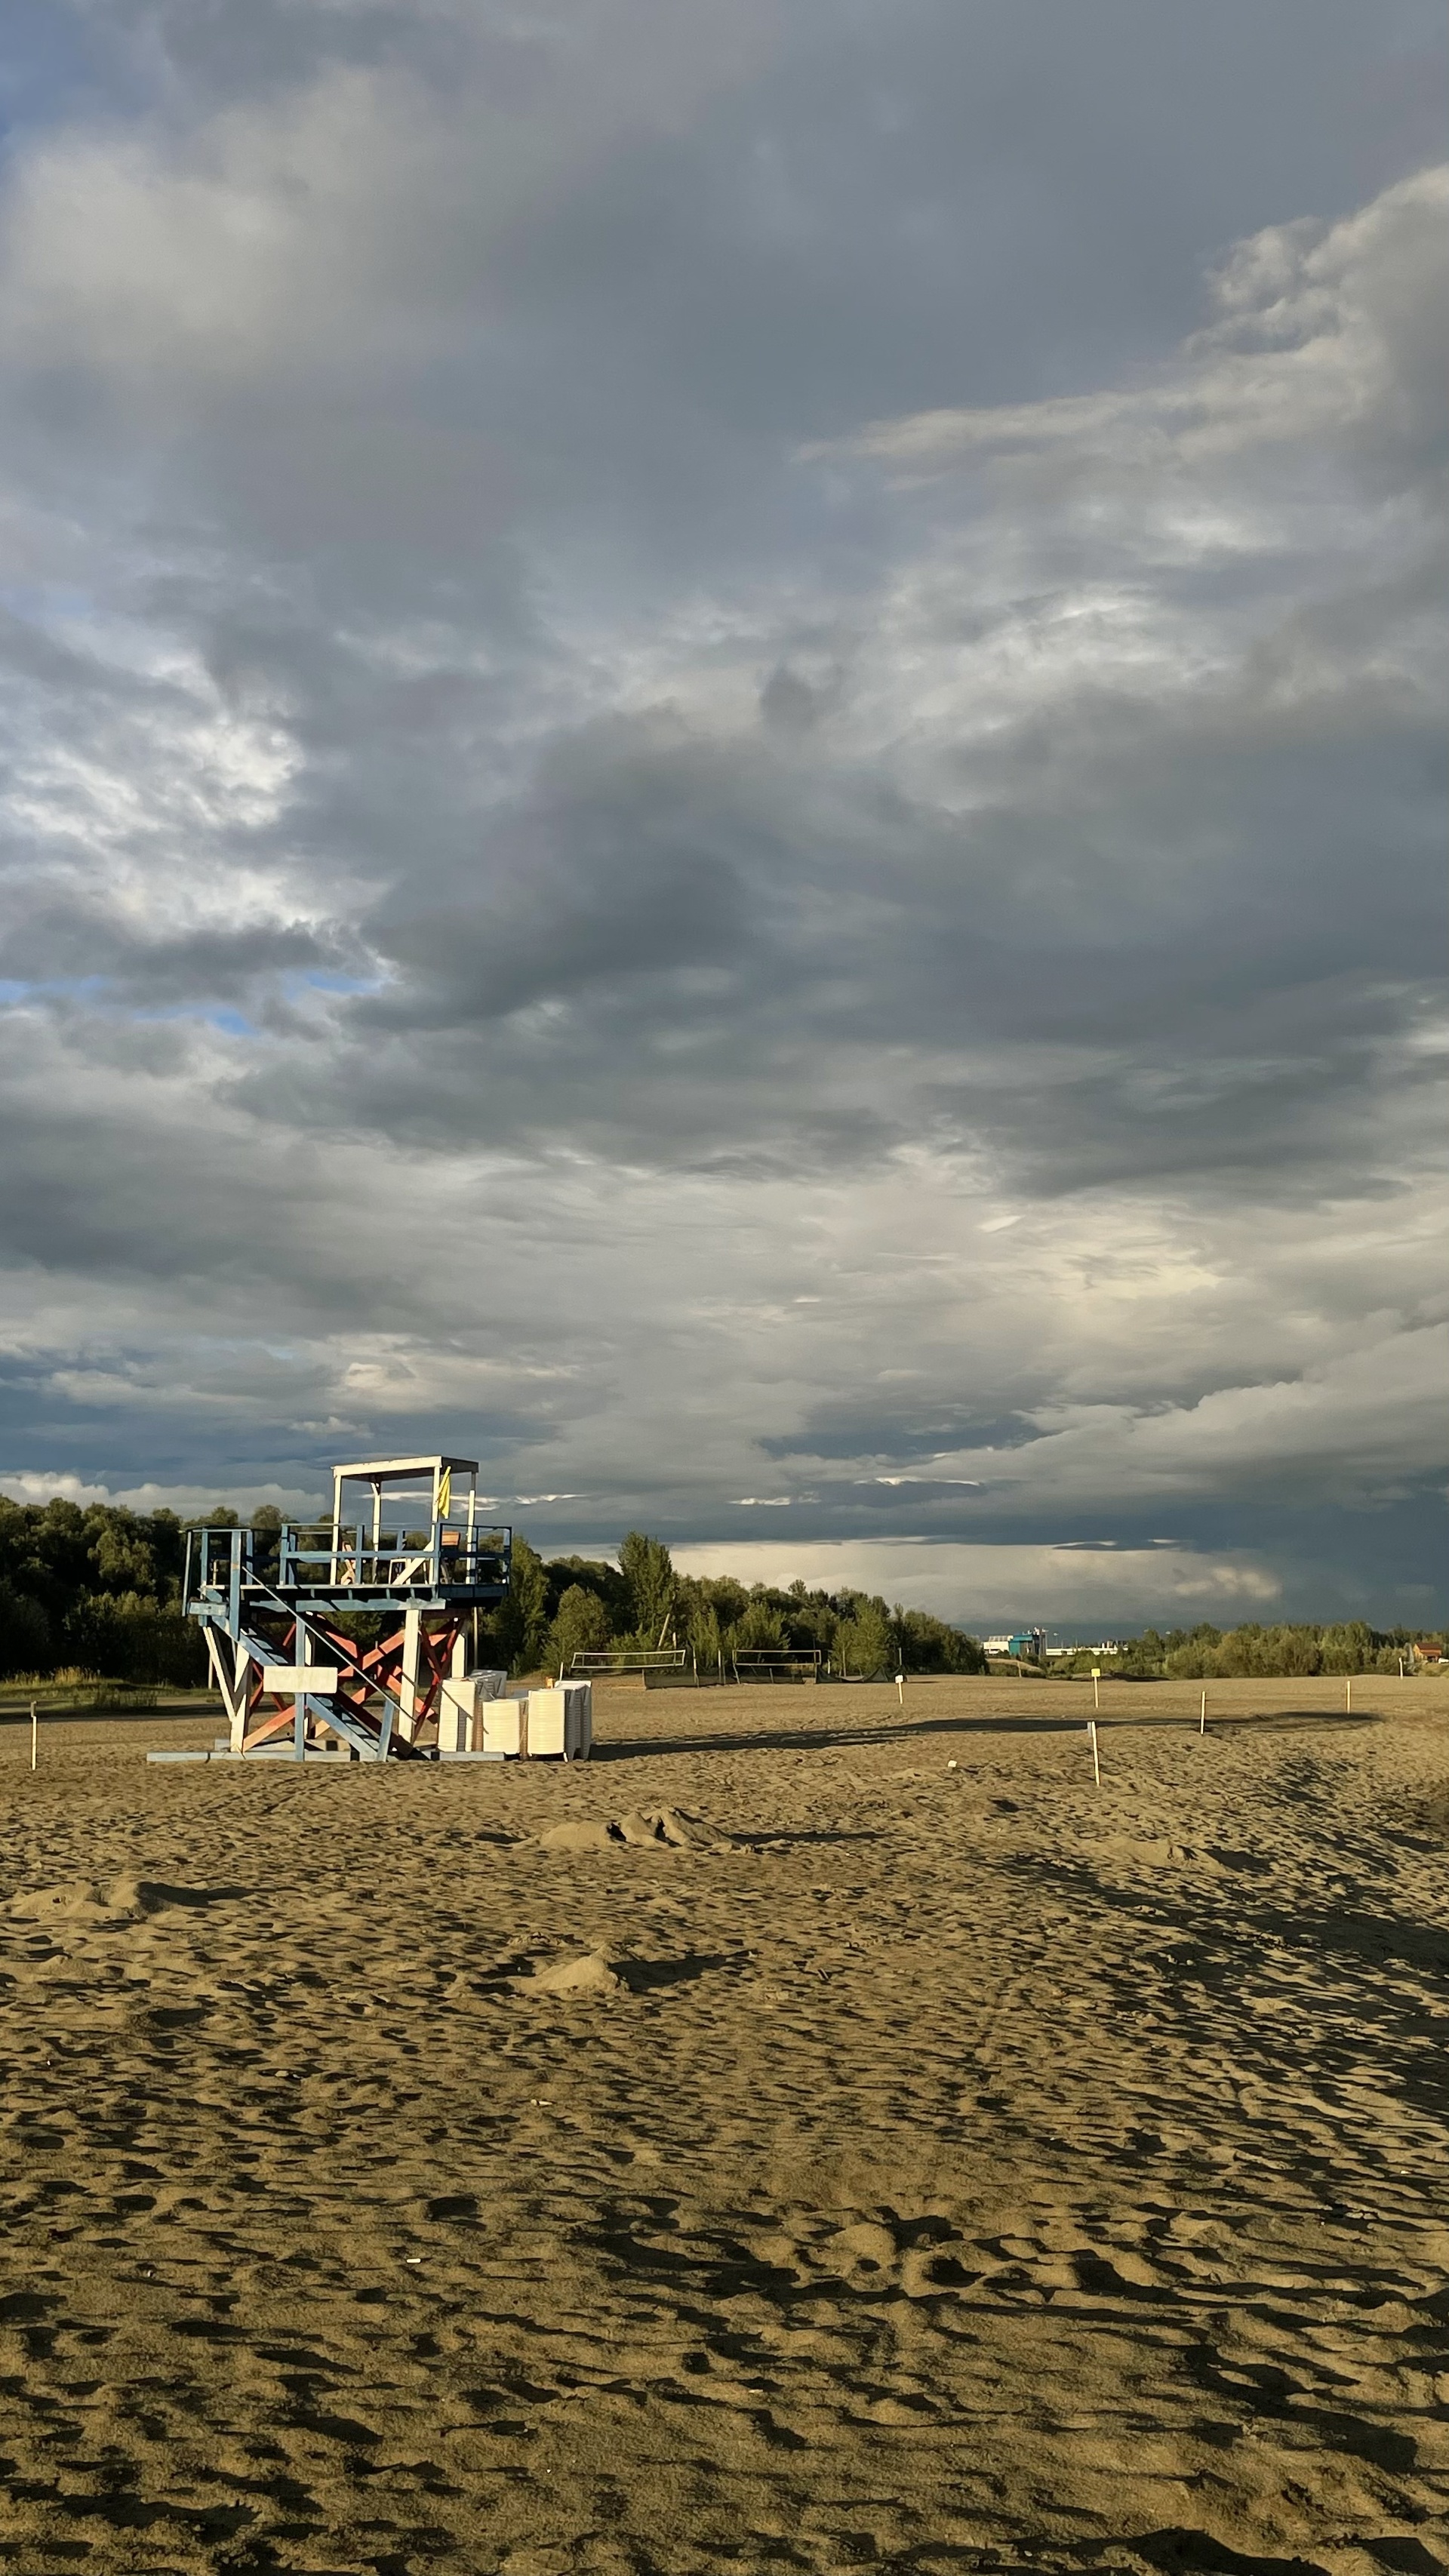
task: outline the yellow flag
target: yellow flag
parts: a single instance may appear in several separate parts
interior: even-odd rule
[[[437,1489],[437,1516],[440,1521],[449,1517],[451,1506],[451,1468],[444,1467],[439,1477]]]

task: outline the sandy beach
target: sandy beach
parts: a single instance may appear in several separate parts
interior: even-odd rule
[[[147,1767],[147,1745],[209,1742],[213,1718],[50,1721],[32,1778],[28,1726],[0,1729],[5,2264],[0,2410],[5,2569],[395,2576],[674,2576],[674,2570],[1039,2569],[1427,2576],[1449,2564],[1449,1687],[1371,1678],[1342,1682],[1213,1684],[1201,1739],[1197,1685],[1104,1688],[1100,1788],[1084,1738],[1090,1686],[955,1680],[852,1689],[600,1694],[592,1764],[471,1769]]]

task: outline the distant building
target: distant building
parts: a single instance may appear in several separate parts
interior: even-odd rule
[[[1041,1660],[1045,1650],[1045,1631],[1034,1628],[988,1638],[983,1641],[985,1653],[989,1656],[1008,1656],[1021,1660]]]

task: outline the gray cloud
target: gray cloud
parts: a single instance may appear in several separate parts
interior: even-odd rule
[[[108,1484],[306,1488],[337,1441],[468,1435],[544,1532],[600,1543],[641,1515],[695,1541],[862,1544],[886,1533],[981,1551],[1115,1536],[1140,1574],[1160,1508],[1228,1600],[1356,1581],[1418,1584],[1439,1464],[1442,727],[1444,172],[1426,167],[1443,40],[1418,0],[1168,19],[1153,7],[777,11],[589,0],[531,21],[475,8],[77,9],[74,70],[34,89],[1,199],[8,796],[0,813],[2,1466]]]

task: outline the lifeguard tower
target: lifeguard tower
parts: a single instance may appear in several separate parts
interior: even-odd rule
[[[186,1607],[203,1627],[213,1675],[226,1708],[231,1758],[375,1759],[465,1755],[471,1747],[475,1702],[501,1686],[503,1675],[476,1672],[478,1614],[506,1597],[510,1576],[512,1530],[479,1519],[476,1460],[441,1455],[344,1463],[334,1469],[331,1520],[268,1531],[212,1525],[191,1534],[186,1575]]]

